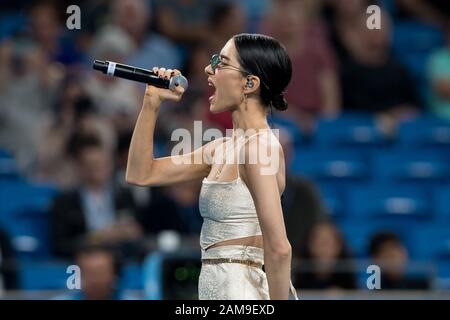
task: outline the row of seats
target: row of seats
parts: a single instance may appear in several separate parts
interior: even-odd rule
[[[446,224],[450,226],[450,187],[423,188],[413,185],[372,184],[370,185],[361,184],[348,186],[344,187],[327,184],[318,187],[321,198],[330,214],[337,217],[371,221],[376,218],[385,218],[402,219],[402,221],[426,221]]]
[[[418,221],[406,223],[400,220],[383,219],[372,221],[355,221],[351,219],[335,219],[336,223],[342,231],[349,248],[357,258],[368,258],[369,254],[369,247],[370,239],[378,232],[394,232],[402,239],[409,251],[412,260],[433,262],[438,261],[448,261],[450,258],[450,227],[433,223]]]
[[[49,231],[49,220],[48,213],[53,201],[60,191],[53,186],[31,183],[19,177],[9,178],[0,178],[0,226],[5,229],[12,238],[13,245],[21,256],[33,258],[43,258],[50,256]]]
[[[443,153],[436,151],[403,151],[399,150],[370,152],[367,153],[355,150],[341,150],[337,148],[323,149],[305,149],[299,148],[295,150],[290,166],[291,173],[308,177],[321,181],[334,180],[371,181],[393,183],[420,183],[429,182],[433,183],[446,182],[450,182],[450,157]]]
[[[73,271],[68,270],[70,263],[49,260],[48,261],[42,262],[21,261],[18,271],[19,281],[19,285],[22,290],[63,290],[67,289],[67,280],[73,273]],[[121,269],[121,278],[119,288],[123,288],[129,290],[142,290],[144,286],[143,287],[142,269],[140,265],[136,263],[128,263]]]
[[[297,146],[305,147],[305,145],[317,148],[323,148],[336,147],[343,148],[348,147],[371,148],[375,150],[396,148],[410,150],[423,149],[440,150],[450,148],[450,122],[427,115],[422,116],[400,123],[396,132],[391,132],[387,133],[383,130],[376,118],[372,115],[368,113],[358,113],[350,112],[333,119],[319,119],[312,134],[304,134],[295,122],[291,119],[279,117],[274,117],[271,121],[274,127],[287,131]]]

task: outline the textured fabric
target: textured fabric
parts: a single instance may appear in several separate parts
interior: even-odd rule
[[[223,263],[219,264],[203,264],[201,270],[199,281],[199,300],[268,300],[269,296],[268,285],[266,275],[262,269],[237,263]],[[227,258],[250,260],[263,263],[264,259],[263,250],[259,248],[239,245],[224,246],[214,247],[202,252],[202,259]]]
[[[200,213],[204,220],[201,231],[200,240],[201,249],[205,249],[214,244],[222,241],[252,236],[261,235],[260,226],[253,199],[247,187],[240,177],[238,168],[238,176],[235,180],[227,182],[209,181],[206,177],[203,181],[199,199],[199,205]],[[231,143],[231,148],[226,149],[228,162],[229,151],[235,152],[231,139],[225,143]],[[248,141],[251,137],[246,140],[237,142],[237,149],[239,151],[244,142]],[[238,165],[239,153],[237,151],[237,159],[233,153],[231,159]]]
[[[239,177],[231,182],[214,182],[204,179],[199,200],[199,209],[204,220],[203,223],[200,236],[200,245],[204,249],[218,242],[233,239],[246,237],[250,236],[261,235],[260,226],[252,198],[248,189]]]
[[[270,300],[267,278],[265,273],[262,268],[250,266],[240,263],[220,263],[218,264],[202,264],[201,272],[199,278],[198,295],[200,300]],[[243,260],[249,260],[260,264],[264,264],[264,253],[263,249],[255,247],[242,245],[229,245],[211,248],[207,250],[202,250],[202,259],[218,259],[227,258]],[[297,292],[290,281],[290,290],[293,298],[298,301]]]
[[[235,180],[227,182],[210,181],[204,178],[199,199],[200,213],[204,220],[200,237],[200,243],[202,250],[202,259],[215,259],[228,258],[254,261],[264,264],[264,249],[242,245],[229,245],[210,248],[214,244],[227,240],[236,239],[252,236],[262,235],[253,199],[249,190],[240,177],[238,168],[238,176]],[[268,285],[266,275],[263,269],[239,263],[222,263],[218,264],[203,264],[199,279],[199,299],[204,300],[240,300],[265,300],[269,299]],[[251,137],[237,144],[237,155],[239,160],[239,151],[242,145]],[[296,298],[295,290],[291,284],[291,291]]]

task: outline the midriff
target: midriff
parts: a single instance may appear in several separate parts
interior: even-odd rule
[[[210,246],[207,250],[211,248],[229,245],[243,245],[256,247],[261,248],[263,248],[263,239],[261,235],[256,235],[258,236],[253,236],[235,239],[232,239],[219,242],[214,244]]]

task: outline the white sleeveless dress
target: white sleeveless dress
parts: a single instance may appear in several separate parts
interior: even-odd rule
[[[199,209],[204,220],[200,237],[200,243],[202,251],[202,259],[230,259],[249,260],[260,264],[264,264],[264,252],[262,248],[240,245],[226,245],[207,249],[214,244],[227,240],[242,238],[251,236],[262,235],[253,199],[247,187],[240,177],[238,169],[238,178],[229,182],[208,181],[205,177],[203,181],[199,199]],[[268,284],[265,272],[259,267],[237,263],[229,263],[207,264],[203,263],[200,274],[198,291],[200,300],[269,300]],[[296,300],[296,292],[291,283],[291,291]],[[242,145],[238,143],[238,152]],[[251,135],[244,143],[249,140]]]

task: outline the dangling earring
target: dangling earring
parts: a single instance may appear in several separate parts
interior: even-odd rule
[[[245,111],[247,111],[247,94],[244,93],[244,101]]]

